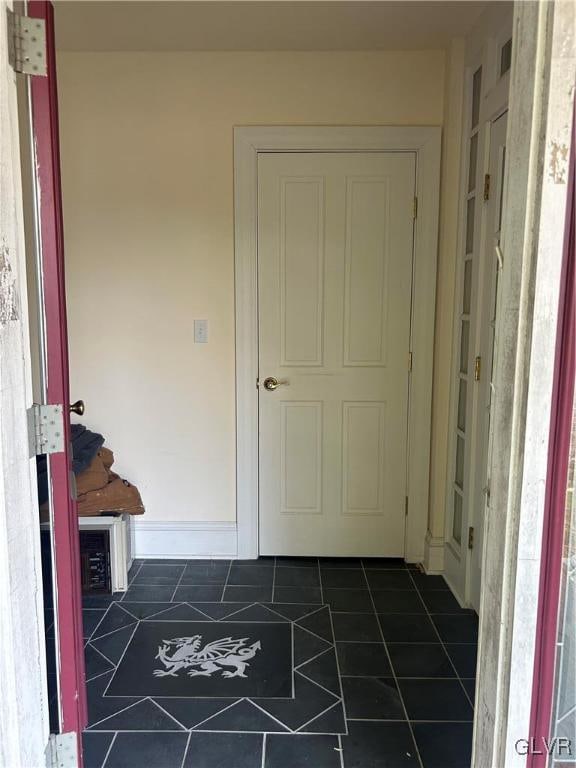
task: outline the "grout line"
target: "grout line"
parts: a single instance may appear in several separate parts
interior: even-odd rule
[[[439,724],[451,724],[462,723],[469,724],[473,722],[472,720],[433,720],[415,719],[408,721],[400,719],[372,718],[362,717],[364,718],[348,718],[348,722],[376,722],[399,723],[409,722],[414,723]]]
[[[272,602],[274,602],[276,585],[276,581],[277,565],[276,557],[274,557],[273,579],[272,582]]]
[[[193,610],[197,610],[199,613],[212,621],[216,621],[206,613],[197,608],[190,602],[185,602],[180,604],[185,605],[187,605],[193,609]]]
[[[433,677],[419,676],[418,677],[412,676],[400,675],[402,676],[397,676],[399,680],[432,680],[436,681],[441,680],[455,681],[457,679],[454,675],[450,677],[446,676]],[[380,674],[376,675],[372,674],[358,675],[352,675],[344,674],[343,678],[375,679],[389,679],[393,677],[393,675],[384,675]]]
[[[321,656],[327,653],[332,650],[333,651],[335,650],[334,646],[330,646],[317,654],[315,656],[311,657],[298,665],[294,667],[294,671],[300,671],[300,668],[317,659]],[[318,684],[314,680],[315,684]],[[303,674],[305,673],[300,673]]]
[[[121,602],[115,602],[111,604],[110,608],[113,604],[120,608],[128,615],[134,619],[135,621],[139,620],[137,616],[136,616],[128,610],[128,608],[124,606]],[[127,602],[130,603],[130,601]]]
[[[295,623],[291,621],[290,626],[290,652],[291,674],[292,694],[292,698],[295,699],[296,697],[296,685],[295,656]]]
[[[221,603],[225,602],[224,598],[230,576],[233,561],[230,561],[226,577],[222,591],[220,600],[217,602],[221,602]]]
[[[337,646],[335,637],[333,620],[331,608],[329,606],[328,610],[333,639],[334,641],[334,651],[336,659],[337,672],[340,689],[340,696],[342,705],[343,715],[345,723],[347,722],[346,704],[345,702],[342,683],[342,674],[341,672]],[[346,726],[348,731],[347,724]]]
[[[101,723],[105,722],[130,709],[137,706],[144,700],[149,697],[142,697],[135,702],[103,718],[89,725],[88,730],[91,732],[99,732],[91,730]],[[157,732],[156,730],[152,732]]]
[[[203,720],[198,723],[194,725],[190,726],[190,730],[196,731],[201,725],[207,722],[216,716],[221,714],[237,704],[239,704],[247,699],[241,698],[233,701],[228,705],[224,706],[223,709],[219,710]],[[213,697],[205,697],[208,698],[215,698]]]
[[[109,681],[108,685],[102,694],[102,696],[105,696],[109,687],[111,682],[115,675],[119,665],[121,664],[128,648],[141,621],[138,621],[135,626],[133,631],[129,639],[126,644],[123,652],[117,663]]]
[[[323,716],[331,710],[337,707],[341,703],[340,701],[336,701],[324,710],[307,721],[296,730],[295,733],[300,733],[304,731],[306,727],[312,723],[319,718]]]
[[[191,738],[192,731],[190,730],[189,729],[185,748],[181,764],[180,763],[180,768],[184,768],[187,756]]]
[[[266,605],[270,604],[287,605],[299,605],[314,606],[310,613],[315,612],[323,608],[328,604],[312,601],[300,602],[293,600],[285,600],[281,601],[275,600],[256,600],[252,599],[242,600],[195,600],[189,597],[189,599],[175,601],[174,606],[183,603],[191,604],[193,608],[198,604],[207,603],[205,604],[224,603],[239,603],[250,604],[256,602]],[[141,603],[165,605],[171,601],[165,600],[138,600],[130,599],[126,602],[138,604]],[[181,585],[184,586],[201,586],[199,587],[213,586],[222,589],[222,585]],[[254,585],[244,585],[253,588],[259,588]],[[169,610],[166,608],[162,608],[159,611]],[[114,603],[120,603],[120,601],[114,601]],[[366,614],[372,612],[363,611]],[[229,585],[232,587],[238,586],[236,585]]]
[[[414,583],[419,596],[426,610],[426,614],[434,629],[438,638],[439,642],[442,646],[444,652],[449,660],[450,664],[454,670],[456,677],[467,700],[471,705],[474,717],[475,707],[469,695],[457,669],[453,662],[451,657],[447,650],[444,642],[441,637],[439,632],[432,618],[432,616],[411,574],[410,577]],[[456,616],[460,614],[452,614]]]
[[[306,679],[307,681],[320,688],[329,694],[337,700],[333,703],[339,703],[338,695],[320,683],[314,680],[298,669],[295,669],[294,672],[301,677]]]
[[[261,768],[265,768],[266,748],[267,734],[265,733],[263,734],[262,747],[261,764]]]
[[[145,563],[144,564],[144,561],[140,563],[138,568],[136,572],[131,579],[127,581],[128,588],[131,584],[132,584],[134,580],[138,575],[142,569]]]
[[[95,636],[91,635],[85,645],[101,639],[117,633],[132,626],[133,624],[138,623],[138,619],[134,617],[134,619],[131,623],[124,626],[103,634]]]
[[[116,668],[116,664],[103,653],[89,641],[87,644],[88,645],[97,653],[109,663],[113,666],[114,670]],[[103,673],[98,673],[100,674],[96,676],[98,676]],[[87,677],[86,681],[89,681]],[[108,672],[112,670],[107,670]],[[93,679],[94,678],[89,678],[89,679]]]
[[[252,699],[245,699],[251,704],[280,725],[287,730],[281,733],[294,733],[293,729],[289,727],[286,723],[284,723],[279,719],[268,712],[261,706]]]
[[[406,707],[398,681],[391,659],[381,626],[379,621],[378,621],[376,607],[374,601],[372,591],[366,575],[363,560],[362,563],[362,567],[368,586],[368,590],[373,607],[374,613],[378,622],[380,634],[394,681],[397,688],[399,697],[405,717],[407,723],[413,740],[413,742],[420,768],[424,768],[423,762],[415,737],[413,729],[408,717],[408,713]]]
[[[184,732],[180,729],[169,729],[155,730],[143,729],[135,731],[136,730],[120,729],[115,731],[111,730],[101,729],[96,730],[89,730],[84,733],[125,733],[133,735],[146,733],[155,735],[169,733],[181,734]]]
[[[362,640],[346,640],[336,639],[337,644],[349,644],[372,645],[381,645],[382,640],[368,640],[370,641]],[[414,643],[417,645],[422,645],[426,643],[424,643]],[[403,643],[390,643],[393,644],[405,644]],[[437,643],[427,643],[428,644],[432,644],[437,645]]]
[[[173,721],[182,728],[183,732],[184,731],[190,730],[185,727],[183,723],[181,722],[174,716],[158,703],[155,699],[149,696],[145,698],[167,715]]]
[[[301,620],[296,620],[292,623],[296,623],[299,629],[304,631],[320,640],[324,643],[327,643],[329,647],[334,648],[335,646],[335,642],[331,642],[325,638],[319,635],[306,627],[302,626],[297,622]],[[329,649],[327,648],[317,654],[317,656]],[[305,616],[301,618],[306,618]]]
[[[169,602],[174,602],[175,600],[176,593],[178,588],[181,584],[187,565],[183,565],[181,573],[180,576],[173,591],[172,596]]]
[[[191,558],[167,559],[145,559],[142,561],[142,565],[162,567],[175,567],[191,565],[199,567],[206,566],[206,563],[225,564],[230,562],[231,558],[215,558],[206,557],[202,558]]]
[[[105,609],[100,620],[94,628],[88,639],[89,640],[93,637],[95,633],[98,629],[106,617],[113,603],[112,603]],[[101,610],[99,609],[86,609],[82,608],[82,611],[87,610]]]
[[[322,574],[320,564],[320,559],[317,560],[317,565],[319,580],[320,591],[321,601],[323,605],[324,603],[324,591],[322,578]]]
[[[224,621],[228,620],[232,616],[234,616],[243,611],[247,610],[260,604],[257,602],[252,602],[247,605],[243,605],[243,606],[227,614],[222,618],[214,621]],[[256,620],[254,621],[247,621],[247,623],[269,623]],[[271,622],[274,623],[282,623],[280,622]]]
[[[345,768],[344,763],[344,754],[342,742],[342,736],[339,734],[337,737],[338,741],[340,757],[340,768]]]
[[[138,617],[134,616],[127,608],[125,608],[122,604],[118,603],[117,606],[129,616],[135,619],[136,620],[138,620]]]
[[[101,768],[105,768],[106,763],[115,741],[117,736],[118,732],[114,732],[114,734],[104,758]]]
[[[86,677],[85,682],[87,683],[97,679],[111,673],[113,670],[110,670],[110,669],[105,672],[100,673],[91,677],[90,678]]]
[[[88,640],[96,639],[95,635],[99,627],[102,623],[110,611],[111,608],[115,605],[123,610],[129,617],[133,615],[121,605],[119,601],[114,601],[107,606],[104,610],[102,617],[98,623],[94,628]],[[82,612],[87,611],[101,611],[103,608],[85,608],[82,605]],[[98,635],[98,637],[104,637],[104,635]],[[135,615],[133,618],[138,621]],[[106,635],[110,634],[109,632],[105,632]]]
[[[310,733],[302,734],[297,731],[264,731],[242,730],[219,729],[217,730],[193,727],[189,732],[194,733],[227,734],[274,735],[291,736],[295,735],[326,736],[336,736],[339,734],[332,732],[328,732]],[[124,733],[135,734],[148,733],[152,734],[167,733],[183,734],[183,730],[169,729],[155,730],[143,729],[138,731],[121,729],[117,731],[113,730],[100,729],[96,730],[88,730],[84,733]],[[399,720],[389,722],[404,722],[405,721]],[[432,721],[439,723],[445,722],[443,721]]]
[[[243,610],[243,607],[242,609],[233,613],[228,613],[220,619],[215,619],[208,615],[205,619],[171,619],[168,621],[161,619],[141,619],[146,624],[179,624],[182,622],[186,623],[190,621],[196,624],[220,624],[227,621],[229,616],[235,616]],[[247,619],[246,624],[260,624],[264,625],[269,624],[289,624],[292,622],[286,621],[254,621],[251,619]],[[230,624],[240,624],[243,622],[233,621]],[[186,698],[186,696],[178,696],[175,698]],[[209,700],[210,699],[215,697],[208,696]],[[191,698],[199,698],[194,696]],[[222,698],[217,696],[216,696],[216,698]]]

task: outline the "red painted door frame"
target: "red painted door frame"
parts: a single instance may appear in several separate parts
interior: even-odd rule
[[[576,365],[576,320],[575,191],[576,111],[572,134],[567,195],[567,208],[559,308],[549,449],[539,592],[537,629],[530,729],[530,737],[538,748],[527,755],[527,768],[545,768],[548,758],[543,740],[555,735],[550,733],[555,685],[556,652],[566,497]]]
[[[64,408],[65,451],[48,456],[53,522],[55,583],[56,587],[55,608],[57,623],[61,733],[76,732],[79,739],[87,718],[83,645],[79,537],[76,503],[71,494],[71,457],[68,407],[70,400],[64,266],[63,231],[60,169],[58,114],[53,8],[51,3],[33,0],[28,5],[28,15],[45,20],[47,45],[47,77],[33,76],[31,82],[32,129],[34,142],[38,197],[37,201],[44,297],[45,332],[47,404],[62,404]]]

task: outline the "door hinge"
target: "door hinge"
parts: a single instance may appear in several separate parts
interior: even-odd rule
[[[30,451],[30,456],[59,453],[64,452],[64,410],[62,405],[45,405],[33,404],[28,411],[28,424]]]
[[[260,387],[260,381],[259,377],[257,377],[256,382],[256,389],[259,389]]]
[[[471,550],[474,548],[474,527],[469,527],[468,536],[468,549]]]
[[[413,353],[410,351],[408,355],[408,371],[411,372],[413,367]]]
[[[8,10],[8,47],[9,61],[15,72],[28,75],[47,76],[47,61],[45,20],[18,14]]]
[[[409,500],[408,496],[405,496],[405,516],[408,516],[408,512]]]
[[[484,181],[483,197],[484,201],[488,201],[490,198],[490,187],[491,179],[490,174],[485,174]]]
[[[481,373],[481,358],[482,357],[478,356],[475,358],[474,369],[474,379],[477,383],[480,379]]]
[[[418,214],[418,199],[415,195],[413,202],[413,218],[416,219]]]

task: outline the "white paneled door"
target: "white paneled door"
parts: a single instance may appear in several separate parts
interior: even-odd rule
[[[271,153],[258,156],[259,403],[259,472],[260,554],[344,556],[349,555],[403,556],[404,552],[407,469],[407,435],[415,177],[415,154],[407,152],[328,153]]]

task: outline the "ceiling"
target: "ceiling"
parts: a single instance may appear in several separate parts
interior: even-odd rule
[[[452,37],[466,35],[487,3],[470,0],[435,1],[405,0],[380,2],[359,0],[302,0],[294,2],[262,0],[254,2],[220,0],[163,2],[128,0],[121,2],[114,0],[60,0],[56,5],[56,35],[58,49],[74,51],[96,51],[279,50],[360,50],[444,48]]]

